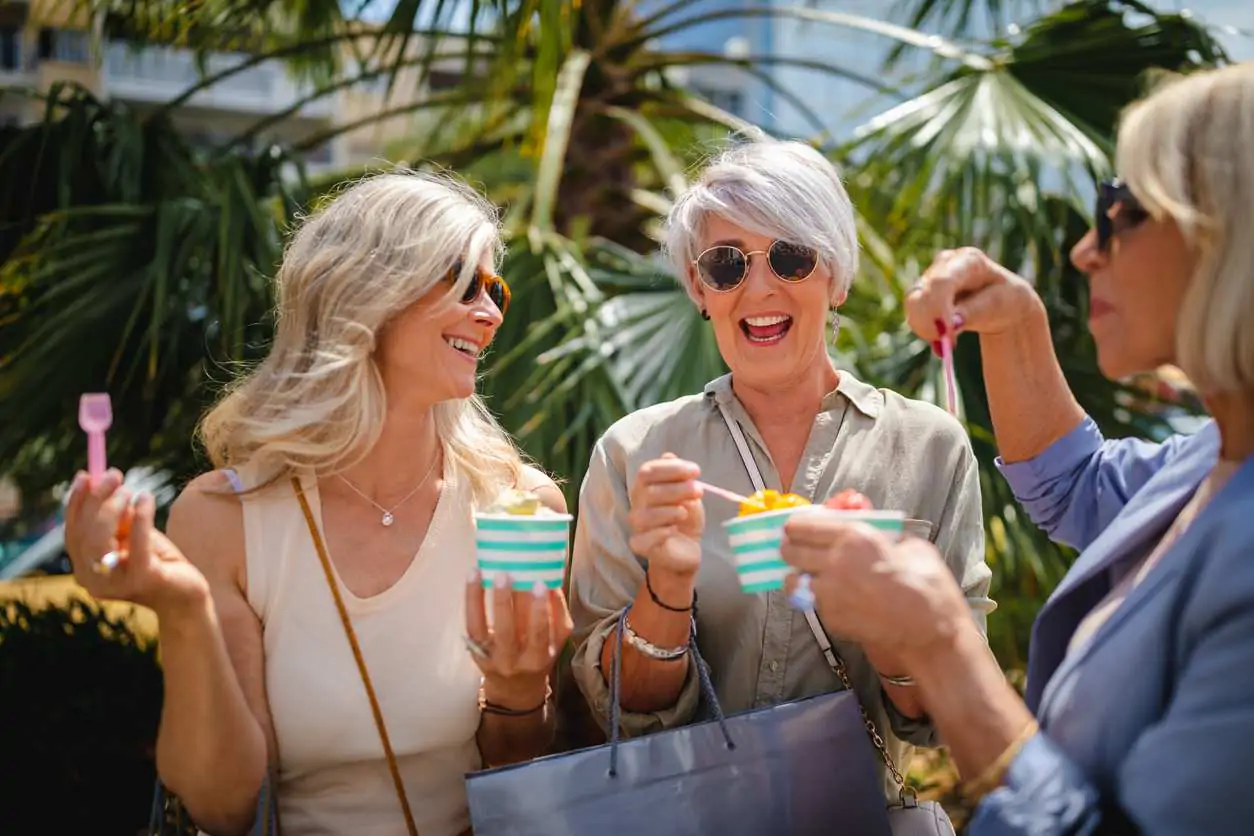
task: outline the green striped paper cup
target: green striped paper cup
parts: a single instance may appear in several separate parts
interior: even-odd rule
[[[476,513],[475,517],[477,562],[484,588],[491,588],[499,575],[509,574],[514,590],[531,590],[538,580],[550,589],[560,589],[564,579],[571,515],[550,514],[539,516],[514,515],[503,513]]]
[[[784,580],[792,569],[781,559],[780,550],[784,526],[794,513],[823,513],[836,515],[846,520],[864,522],[884,531],[900,534],[904,527],[904,513],[892,511],[849,511],[828,509],[821,506],[810,505],[788,508],[745,516],[734,517],[724,522],[743,593],[754,594],[784,588]]]

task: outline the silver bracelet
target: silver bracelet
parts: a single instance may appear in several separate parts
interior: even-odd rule
[[[688,644],[672,649],[662,648],[657,646],[635,633],[628,620],[624,619],[624,634],[626,641],[638,651],[649,658],[661,661],[672,661],[680,658],[687,654],[689,649]]]
[[[884,681],[895,686],[902,687],[914,687],[916,683],[913,677],[907,675],[899,676],[891,676],[879,673],[879,677]]]

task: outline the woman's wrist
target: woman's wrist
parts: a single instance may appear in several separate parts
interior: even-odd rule
[[[957,624],[939,640],[902,656],[908,671],[915,680],[920,700],[943,738],[961,776],[980,776],[1001,759],[1033,720],[1031,713],[1006,680],[1004,673],[973,622],[969,620],[964,624]]]
[[[679,573],[651,565],[646,569],[645,594],[660,608],[671,612],[686,613],[690,611],[695,601],[696,573]]]
[[[548,677],[538,681],[532,680],[514,681],[485,678],[480,691],[481,707],[503,709],[496,713],[509,714],[528,714],[538,712],[545,707],[551,695]]]
[[[696,601],[695,575],[677,576],[664,570],[657,570],[650,566],[645,570],[645,586],[650,599],[659,607],[670,612],[681,613],[690,613],[695,609]]]
[[[171,595],[159,601],[153,601],[150,606],[157,618],[163,637],[179,634],[193,634],[217,629],[217,616],[211,592],[207,582],[200,587],[180,591],[177,595]]]

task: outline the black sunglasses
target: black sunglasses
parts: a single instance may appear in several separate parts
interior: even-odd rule
[[[494,303],[503,317],[508,309],[511,298],[511,291],[505,280],[500,276],[485,270],[481,267],[477,267],[467,287],[460,300],[462,304],[472,304],[485,289],[489,299]],[[455,285],[464,267],[464,263],[458,260],[449,271],[447,278],[450,283]]]
[[[750,259],[756,255],[766,255],[771,272],[782,281],[794,283],[808,279],[815,271],[818,264],[818,254],[815,249],[802,245],[776,240],[767,250],[746,252],[733,245],[716,245],[702,252],[694,262],[702,282],[713,290],[720,292],[730,291],[742,284],[748,274]]]
[[[1115,235],[1139,225],[1149,219],[1149,214],[1124,182],[1117,178],[1110,181],[1102,182],[1099,186],[1095,211],[1095,225],[1099,249],[1103,252],[1107,251]]]

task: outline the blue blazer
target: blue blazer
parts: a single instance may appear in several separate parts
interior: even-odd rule
[[[1027,512],[1052,538],[1082,550],[1077,561],[1040,612],[1033,628],[1026,697],[1042,728],[1012,762],[1004,785],[986,798],[972,818],[970,836],[1137,833],[1164,836],[1246,836],[1254,833],[1254,697],[1254,459],[1247,460],[1097,632],[1071,656],[1066,648],[1079,622],[1111,589],[1111,567],[1139,559],[1153,549],[1218,459],[1219,433],[1212,422],[1192,436],[1177,436],[1160,445],[1134,440],[1105,441],[1093,422],[1087,421],[1033,460],[1000,467]]]

